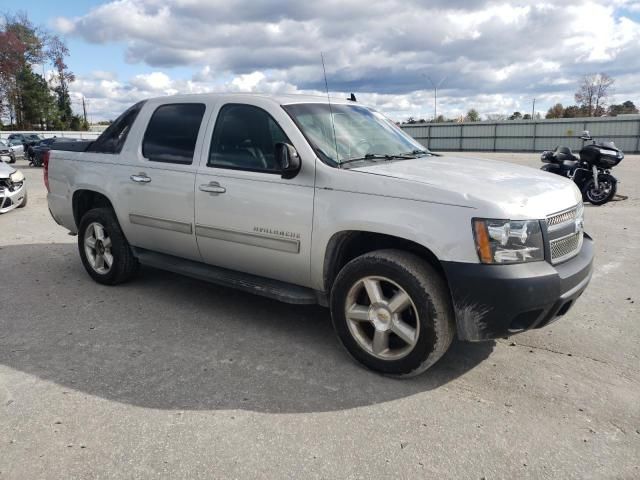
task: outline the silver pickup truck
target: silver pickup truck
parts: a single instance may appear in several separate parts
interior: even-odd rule
[[[466,341],[487,340],[545,326],[567,312],[586,287],[592,274],[593,242],[583,230],[583,206],[580,192],[571,181],[533,169],[500,162],[472,160],[434,154],[404,133],[383,115],[356,102],[308,96],[241,94],[208,94],[156,98],[141,102],[126,110],[96,141],[59,147],[44,156],[49,209],[56,222],[78,236],[79,255],[90,277],[109,286],[127,281],[141,263],[296,304],[329,305],[334,326],[341,343],[357,361],[379,372],[397,376],[416,375],[435,363],[447,350],[455,335]]]

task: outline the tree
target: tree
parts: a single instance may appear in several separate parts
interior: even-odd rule
[[[29,71],[33,63],[43,62],[43,53],[44,37],[41,31],[34,26],[29,20],[26,13],[21,12],[13,15],[5,14],[2,23],[2,37],[0,41],[0,64],[0,93],[3,97],[3,102],[8,108],[12,124],[15,116],[15,124],[20,128],[25,128],[25,120],[23,114],[23,103],[26,101],[24,97],[25,92],[23,82],[30,80]]]
[[[65,59],[69,54],[69,50],[59,37],[50,35],[38,27],[32,24],[25,13],[7,14],[0,20],[0,115],[8,116],[11,124],[20,129],[43,128],[68,128],[72,118],[71,102],[69,96],[69,84],[76,79],[65,63]],[[49,85],[42,75],[33,73],[33,65],[43,64],[49,59],[57,72],[53,85]],[[52,88],[56,94],[55,103],[51,92]]]
[[[443,123],[447,122],[447,119],[441,114],[440,114],[432,121],[435,123]]]
[[[531,120],[532,118],[531,114],[527,113],[528,114],[524,114],[522,118],[524,120]]]
[[[70,121],[69,129],[74,131],[87,130],[88,130],[88,124],[86,124],[83,118],[79,115],[72,115]]]
[[[575,95],[575,100],[579,106],[585,109],[588,117],[598,115],[604,108],[611,88],[615,80],[603,72],[584,76]]]
[[[68,85],[75,80],[75,76],[68,68],[65,62],[65,58],[70,54],[67,46],[59,36],[54,36],[49,39],[47,53],[48,57],[56,69],[56,73],[54,90],[58,98],[58,106],[60,121],[65,129],[70,127],[73,115]]]
[[[21,61],[23,65],[26,63],[33,64],[41,63],[44,59],[44,44],[46,40],[46,35],[43,31],[32,24],[25,12],[19,12],[13,15],[9,14],[4,14],[4,26],[5,32],[15,35],[22,44],[22,57]]]
[[[584,117],[585,115],[585,110],[575,105],[572,105],[565,108],[563,114],[563,118],[573,118]]]
[[[516,111],[507,119],[512,120],[518,120],[522,119],[522,115],[521,112],[517,111]]]
[[[465,121],[470,122],[476,122],[480,121],[480,115],[477,110],[476,110],[472,108],[467,113],[465,117]]]
[[[38,128],[42,129],[52,127],[56,114],[55,100],[46,81],[41,75],[33,73],[30,64],[22,70],[19,78],[22,96],[21,107],[22,120],[23,128],[29,129]]]
[[[545,116],[545,118],[549,119],[558,118],[562,118],[564,113],[564,108],[562,104],[561,103],[557,103],[548,110]]]
[[[627,100],[621,104],[614,104],[609,107],[608,112],[609,116],[615,116],[623,114],[637,114],[639,113],[638,109],[632,101]]]

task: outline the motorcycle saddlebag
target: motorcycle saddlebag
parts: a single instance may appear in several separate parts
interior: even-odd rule
[[[545,163],[557,163],[555,156],[553,151],[543,151],[541,155],[541,161]]]

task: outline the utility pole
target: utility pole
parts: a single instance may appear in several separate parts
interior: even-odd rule
[[[86,109],[85,98],[83,95],[82,99],[82,103],[83,109],[84,121],[86,125],[87,123],[87,114]]]
[[[533,121],[535,118],[535,104],[536,100],[534,97],[533,101],[532,110],[532,114],[531,116]]]
[[[427,76],[428,79],[432,86],[434,90],[434,122],[436,121],[437,117],[437,91],[440,86],[444,81],[446,78],[446,76],[442,77],[442,78],[436,85],[433,81],[430,76]]]

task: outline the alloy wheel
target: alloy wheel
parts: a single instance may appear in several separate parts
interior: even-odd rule
[[[114,260],[112,252],[112,241],[108,236],[103,226],[97,222],[93,222],[86,228],[84,236],[84,247],[86,256],[89,263],[93,270],[100,274],[105,274],[109,272],[113,264]]]
[[[361,348],[373,356],[385,360],[398,360],[409,354],[417,344],[420,332],[420,324],[416,307],[409,294],[401,287],[390,279],[379,276],[367,276],[357,281],[351,288],[346,297],[345,316],[350,333]]]

